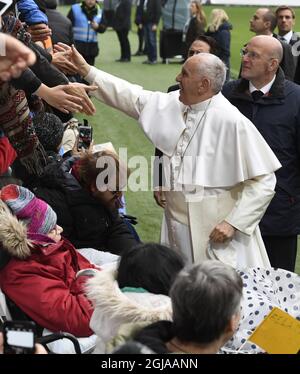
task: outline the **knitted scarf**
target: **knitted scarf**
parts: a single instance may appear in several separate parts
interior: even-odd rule
[[[41,175],[41,174],[46,163],[45,152],[35,133],[32,122],[25,93],[23,90],[16,90],[12,85],[6,82],[0,86],[0,125],[16,152],[21,162],[26,168],[30,174]]]
[[[31,34],[27,32],[21,21],[17,18],[13,16],[9,15],[3,17],[2,30],[2,32],[10,35],[16,38],[27,46],[29,46],[29,45],[31,41]]]
[[[40,175],[46,163],[46,157],[45,152],[35,133],[31,118],[25,93],[23,90],[17,90],[8,82],[0,82],[0,125],[11,144],[17,153],[22,163],[31,174]],[[17,38],[25,44],[28,45],[31,39],[30,34],[26,32],[20,20],[12,16],[5,16],[3,19],[3,31]]]

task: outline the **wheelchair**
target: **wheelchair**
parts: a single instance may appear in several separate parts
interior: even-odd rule
[[[36,324],[37,332],[36,342],[44,346],[47,352],[55,354],[87,354],[92,353],[95,347],[96,339],[96,335],[86,338],[78,338],[69,333],[63,332],[56,332],[54,333]],[[0,323],[9,320],[28,321],[32,321],[18,306],[3,293],[0,288]]]

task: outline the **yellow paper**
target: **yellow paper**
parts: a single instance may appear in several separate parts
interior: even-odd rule
[[[300,349],[300,322],[285,312],[278,308],[273,308],[266,318],[260,323],[248,340],[258,345],[268,353],[273,354],[296,354]]]

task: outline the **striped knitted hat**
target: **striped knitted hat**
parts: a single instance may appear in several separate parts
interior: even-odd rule
[[[37,198],[33,193],[26,188],[17,185],[11,184],[2,188],[0,197],[3,202],[5,202],[15,216],[26,223],[28,232],[32,233],[47,234],[56,226],[57,220],[57,215],[49,205],[42,200]]]

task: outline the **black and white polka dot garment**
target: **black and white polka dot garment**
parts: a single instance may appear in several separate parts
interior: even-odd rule
[[[262,350],[254,344],[250,342],[244,344],[257,326],[274,307],[278,307],[292,316],[300,320],[300,276],[294,273],[289,272],[282,269],[273,269],[252,268],[245,270],[237,270],[241,276],[244,284],[243,294],[241,319],[239,327],[234,336],[225,346],[236,351],[243,345],[242,350],[251,351],[254,353],[262,352]]]

